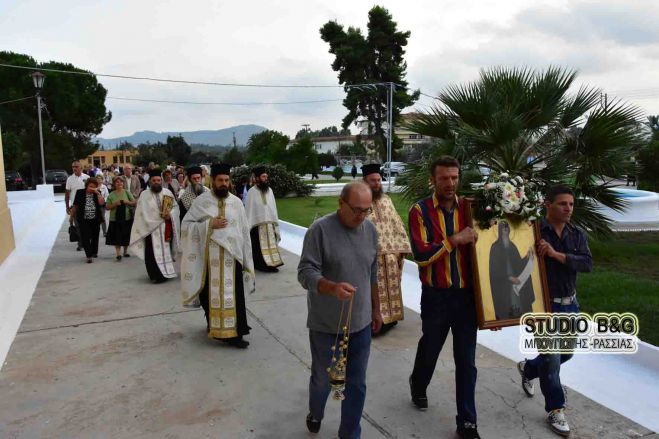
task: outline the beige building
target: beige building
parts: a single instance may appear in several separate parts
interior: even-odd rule
[[[108,167],[112,165],[121,166],[128,163],[132,164],[135,156],[138,155],[136,151],[106,150],[97,150],[96,152],[81,161],[83,165],[92,165],[101,168]]]
[[[1,129],[0,131],[0,238],[0,264],[4,261],[15,248],[15,244],[12,221],[8,203],[5,181],[4,163],[3,158]]]
[[[398,123],[394,128],[394,132],[397,137],[402,140],[404,148],[408,150],[412,149],[418,145],[430,142],[432,139],[429,137],[412,131],[404,127],[404,123],[412,121],[412,120],[420,115],[417,113],[412,112],[410,113],[401,114],[401,118]],[[368,134],[369,123],[367,120],[357,121],[357,126],[360,132],[364,136]],[[388,124],[384,123],[383,128],[386,130]]]

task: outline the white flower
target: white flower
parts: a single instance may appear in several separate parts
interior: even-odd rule
[[[517,176],[516,179],[517,182],[519,183],[523,183],[523,180],[521,176]]]
[[[497,187],[496,184],[492,183],[488,183],[485,185],[485,189],[490,190],[495,189]]]
[[[485,210],[489,212],[492,211],[492,207],[488,205],[489,206],[486,206]]]
[[[500,176],[502,178],[508,178],[509,176],[509,174],[505,172],[503,173],[501,173]]]

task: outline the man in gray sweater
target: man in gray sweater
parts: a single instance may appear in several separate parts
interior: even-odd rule
[[[368,186],[360,182],[346,184],[339,198],[339,210],[314,222],[306,233],[298,269],[298,281],[308,292],[308,325],[312,360],[312,370],[309,387],[309,413],[306,420],[309,431],[315,433],[319,431],[330,389],[328,369],[334,355],[338,356],[338,347],[332,352],[338,334],[341,341],[349,303],[352,299],[352,309],[345,383],[345,398],[342,402],[339,439],[358,439],[361,434],[360,421],[364,405],[366,392],[365,378],[371,342],[371,331],[377,334],[382,324],[377,283],[377,234],[375,226],[364,218],[372,211],[372,195]],[[339,321],[343,303],[345,307],[343,321]]]

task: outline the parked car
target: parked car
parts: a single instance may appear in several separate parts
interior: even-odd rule
[[[406,164],[402,162],[391,162],[391,176],[395,176],[405,171],[406,167]],[[381,172],[383,176],[389,175],[388,174],[390,165],[390,162],[385,162],[381,168]]]
[[[26,183],[18,171],[5,171],[5,181],[7,190],[23,190],[27,188]]]
[[[68,176],[67,171],[60,169],[54,170],[46,170],[46,183],[53,185],[54,192],[60,191],[65,192],[66,183]]]

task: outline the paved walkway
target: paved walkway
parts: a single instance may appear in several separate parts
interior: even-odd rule
[[[260,274],[257,281],[258,292],[248,298],[248,317],[252,330],[249,349],[242,352],[206,338],[203,312],[180,308],[177,280],[156,286],[149,283],[142,262],[135,257],[115,263],[112,248],[103,246],[94,265],[83,264],[83,255],[67,242],[66,227],[63,226],[0,376],[0,438],[309,438],[305,425],[309,356],[306,328],[306,294],[296,282],[297,257],[285,252],[285,266],[278,274]],[[454,438],[454,396],[453,365],[450,342],[445,347],[429,391],[430,410],[420,413],[410,405],[407,382],[420,332],[420,319],[409,310],[403,323],[373,344],[368,374],[368,394],[363,422],[363,438]],[[480,346],[477,351],[479,428],[484,438],[554,438],[544,424],[542,396],[529,399],[522,393],[514,363]],[[646,429],[572,391],[569,395],[569,418],[576,438],[608,438],[659,437]],[[330,400],[319,438],[334,438],[338,427],[339,404]]]

